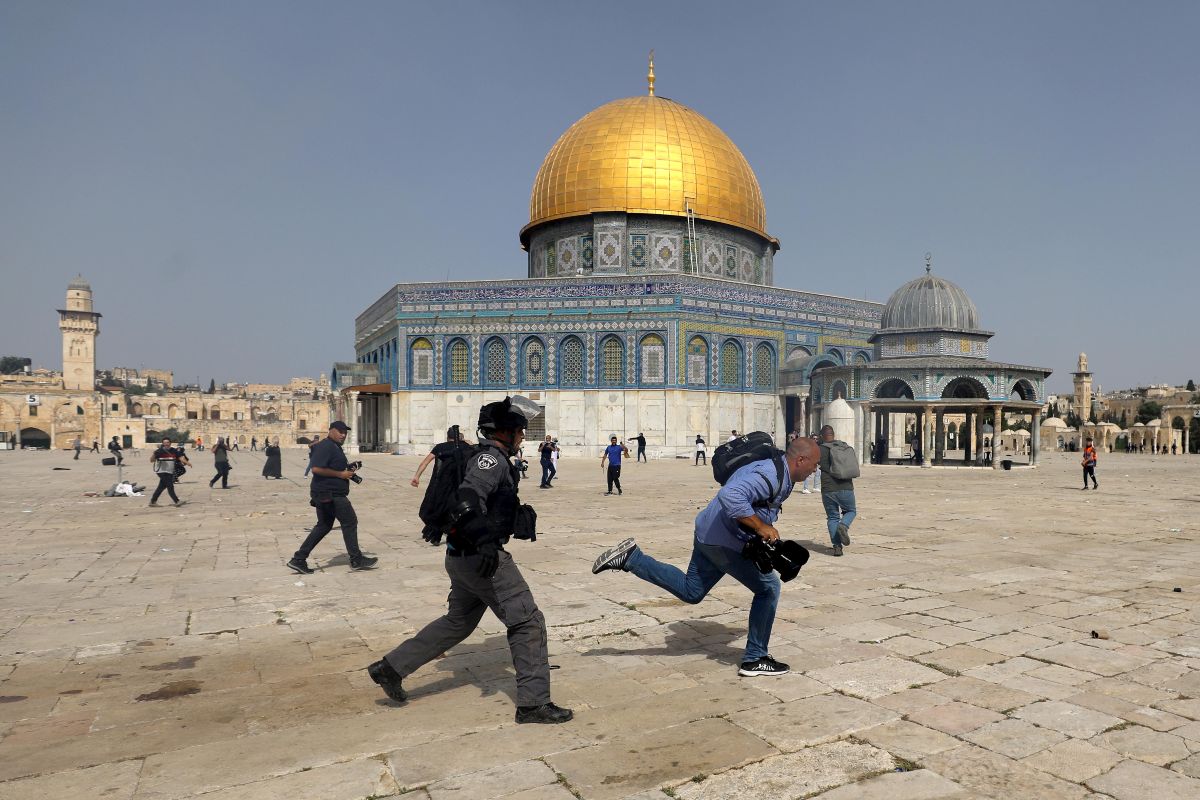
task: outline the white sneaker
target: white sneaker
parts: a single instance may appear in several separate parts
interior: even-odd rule
[[[806,494],[811,494],[812,492],[813,491],[807,488],[802,488],[801,493]]]

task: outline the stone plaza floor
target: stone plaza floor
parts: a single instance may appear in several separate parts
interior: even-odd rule
[[[364,455],[364,483],[353,490],[364,549],[381,557],[379,570],[351,573],[336,529],[314,553],[317,574],[297,577],[283,566],[313,522],[300,452],[285,453],[286,481],[263,481],[261,453],[236,452],[230,490],[209,490],[212,455],[200,452],[179,490],[187,506],[147,508],[148,498],[85,497],[112,484],[116,470],[68,453],[0,452],[0,800],[160,800],[201,796],[208,800],[508,798],[512,800],[763,798],[1110,798],[1168,800],[1200,795],[1200,458],[1106,455],[1099,464],[1100,491],[1082,491],[1077,455],[1050,454],[1037,470],[970,470],[867,467],[856,485],[860,514],[845,558],[830,555],[819,495],[792,494],[779,525],[784,536],[809,543],[814,555],[798,579],[784,586],[771,651],[794,670],[779,678],[737,678],[750,594],[728,578],[700,605],[688,606],[628,574],[589,573],[597,552],[633,534],[650,554],[683,565],[690,553],[693,517],[715,491],[709,469],[678,460],[624,467],[625,495],[606,497],[598,460],[563,460],[554,490],[523,492],[539,508],[539,540],[509,544],[548,620],[554,699],[577,713],[565,726],[515,725],[512,671],[502,626],[489,612],[477,634],[406,680],[410,702],[393,705],[370,680],[364,667],[443,611],[448,587],[439,551],[420,541],[416,512],[422,492],[407,485],[418,458]],[[127,475],[153,482],[145,450],[128,459]]]

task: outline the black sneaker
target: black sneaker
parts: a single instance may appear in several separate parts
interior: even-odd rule
[[[573,710],[562,708],[551,702],[538,706],[518,707],[515,716],[516,723],[521,724],[531,723],[552,724],[564,723],[573,719]]]
[[[402,678],[386,660],[382,659],[369,665],[367,669],[369,675],[374,682],[381,687],[389,698],[398,703],[406,702],[407,694],[402,687]]]
[[[306,559],[299,559],[294,557],[286,563],[287,567],[300,574],[312,574],[316,571],[309,567],[306,562]]]
[[[759,676],[781,676],[789,673],[790,669],[788,665],[777,661],[768,655],[755,661],[742,662],[738,672],[740,676],[752,677]]]
[[[624,570],[632,550],[636,548],[635,538],[627,538],[614,547],[605,551],[595,560],[592,570],[593,575],[608,570]]]
[[[833,556],[838,557],[843,556],[843,545],[839,544],[835,544],[833,547]]]
[[[848,528],[843,524],[839,523],[837,526],[836,531],[837,536],[841,545],[846,546],[851,544],[850,538],[848,534]]]
[[[617,491],[618,495],[622,495],[623,494],[623,490],[619,488],[618,489]]]
[[[612,491],[608,491],[604,494],[607,496],[612,495],[613,493]]]
[[[158,503],[153,501],[149,502],[149,507],[158,507]]]
[[[350,566],[352,570],[369,570],[375,567],[379,559],[376,557],[365,556],[365,555],[357,559],[351,559]]]
[[[187,501],[183,500],[178,500],[180,501],[176,501],[172,504],[176,507],[181,507],[187,503]]]

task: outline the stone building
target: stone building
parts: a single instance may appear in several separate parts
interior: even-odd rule
[[[229,436],[247,447],[252,437],[261,442],[268,437],[284,446],[303,447],[315,433],[324,433],[331,419],[327,382],[294,378],[279,394],[263,397],[167,391],[172,373],[164,370],[124,371],[125,377],[136,383],[149,379],[161,391],[133,394],[121,389],[96,385],[96,351],[100,314],[94,311],[92,287],[79,276],[68,285],[65,308],[58,310],[63,348],[63,371],[31,370],[21,374],[0,376],[0,450],[25,447],[64,449],[72,447],[77,436],[88,447],[94,439],[103,446],[115,435],[124,448],[145,446],[148,434],[154,437],[171,428],[211,443],[218,436]]]
[[[550,150],[533,179],[529,220],[518,235],[527,256],[525,278],[400,284],[390,288],[356,318],[354,362],[335,365],[331,379],[354,429],[352,446],[392,450],[438,442],[451,423],[473,432],[479,405],[508,393],[523,393],[544,407],[528,436],[555,435],[566,452],[593,453],[614,433],[623,438],[644,432],[652,455],[690,454],[698,433],[714,446],[735,430],[763,430],[777,435],[807,425],[808,372],[820,366],[867,363],[881,308],[877,303],[774,287],[775,261],[781,244],[767,232],[765,204],[754,172],[738,148],[716,125],[692,109],[654,93],[652,70],[648,95],[608,102],[571,125]],[[805,366],[784,386],[780,367],[800,360]]]
[[[921,465],[983,465],[987,459],[998,469],[1005,458],[1037,464],[1041,439],[1005,433],[1009,415],[1031,419],[1031,430],[1039,430],[1049,369],[990,361],[989,341],[994,334],[981,328],[977,307],[958,285],[933,274],[927,259],[926,274],[896,289],[883,308],[880,330],[870,337],[875,352],[866,363],[821,367],[811,372],[811,397],[824,422],[833,425],[841,439],[855,444],[865,461],[875,445],[881,462],[893,462],[919,452]],[[986,429],[985,417],[991,417],[995,430]]]

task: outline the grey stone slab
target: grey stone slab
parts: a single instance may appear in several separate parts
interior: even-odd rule
[[[849,663],[809,672],[810,677],[841,691],[860,698],[871,699],[910,688],[915,688],[943,680],[948,676],[936,670],[905,660],[889,657],[885,657]]]
[[[899,713],[858,699],[834,694],[812,697],[800,703],[775,705],[753,710],[736,712],[729,717],[732,722],[762,738],[781,750],[789,752],[843,737],[899,718]]]
[[[1012,719],[1004,719],[963,734],[963,738],[986,749],[1014,759],[1020,759],[1034,754],[1066,740],[1066,735],[1047,729],[1038,727],[1022,720]]]
[[[1111,650],[1075,642],[1067,642],[1031,652],[1031,656],[1063,665],[1070,668],[1106,676],[1118,675],[1149,664],[1153,659],[1140,656],[1135,656]]]
[[[0,782],[0,800],[33,800],[37,798],[79,798],[92,797],[107,800],[128,800],[132,798],[142,764],[139,759],[108,764],[104,764],[84,769],[71,770],[6,782]]]
[[[1181,737],[1135,725],[1102,734],[1091,740],[1093,744],[1112,750],[1125,756],[1159,766],[1163,766],[1188,758],[1192,752]]]
[[[540,760],[529,760],[459,775],[432,783],[425,788],[432,800],[463,800],[480,797],[506,797],[537,788],[558,785],[558,780],[554,771]]]
[[[1110,771],[1086,781],[1088,787],[1121,800],[1191,800],[1200,797],[1200,781],[1175,772],[1134,760],[1127,760],[1120,763]]]
[[[972,791],[988,797],[1037,798],[1041,800],[1081,800],[1090,794],[1080,786],[992,752],[970,745],[964,746],[927,757],[921,765]]]
[[[922,769],[913,771],[888,773],[834,789],[815,796],[821,800],[965,800],[970,793],[961,786],[929,770]]]
[[[1042,727],[1058,731],[1077,738],[1088,739],[1109,728],[1123,724],[1120,718],[1061,701],[1046,701],[1029,705],[1014,712],[1014,716]]]
[[[870,746],[845,742],[834,742],[763,760],[757,763],[677,787],[674,793],[679,800],[721,800],[734,797],[768,797],[777,800],[798,800],[821,790],[851,783],[861,778],[893,767],[894,761],[889,754]]]
[[[1056,745],[1023,759],[1023,762],[1035,768],[1073,782],[1082,782],[1108,770],[1120,761],[1121,757],[1111,751],[1078,739],[1068,739]]]
[[[646,733],[635,733],[588,747],[547,756],[545,760],[585,797],[607,800],[727,769],[773,754],[777,751],[761,739],[722,719],[705,719]]]
[[[906,760],[916,762],[928,755],[959,746],[959,740],[942,732],[903,720],[897,720],[857,732],[857,737]]]
[[[982,708],[953,700],[952,702],[928,708],[908,715],[910,720],[924,726],[953,735],[961,735],[987,724],[1002,720],[1004,715]]]

